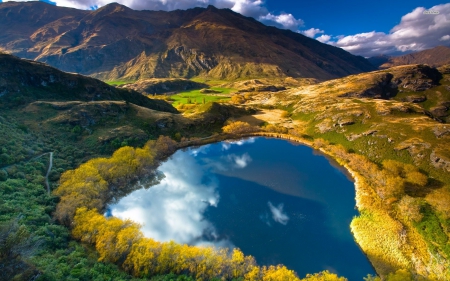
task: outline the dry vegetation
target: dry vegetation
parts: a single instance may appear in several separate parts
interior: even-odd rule
[[[288,114],[275,120],[256,114],[238,119],[257,126],[256,120],[263,122],[260,130],[268,132],[260,134],[285,138],[311,144],[332,156],[351,171],[356,181],[357,206],[361,215],[353,220],[351,228],[356,240],[367,255],[378,273],[388,280],[450,280],[450,223],[449,219],[450,209],[450,151],[447,145],[450,140],[450,129],[447,109],[450,98],[450,76],[444,72],[440,74],[433,69],[421,66],[403,66],[393,69],[356,75],[278,92],[255,92],[244,104],[261,107],[261,111],[286,110]],[[443,112],[433,111],[436,105],[441,105]],[[417,99],[417,95],[426,97]]]

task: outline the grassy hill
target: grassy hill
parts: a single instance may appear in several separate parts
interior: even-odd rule
[[[133,103],[147,108],[175,113],[177,112],[174,108],[164,101],[156,100],[152,100],[133,90],[121,89],[116,88],[98,80],[77,74],[66,73],[42,63],[20,59],[11,55],[0,53],[0,95],[1,107],[6,108],[14,106],[22,106],[37,100],[62,101],[102,101],[106,100],[115,101],[124,101]]]

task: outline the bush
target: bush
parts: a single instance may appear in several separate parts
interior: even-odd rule
[[[8,178],[8,173],[4,170],[0,170],[0,181],[6,181]]]
[[[222,129],[224,133],[233,134],[242,134],[254,132],[258,130],[258,129],[245,122],[239,121],[235,121],[237,122],[233,122],[228,125],[224,126]]]

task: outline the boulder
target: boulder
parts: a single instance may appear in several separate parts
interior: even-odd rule
[[[427,100],[427,97],[422,95],[412,95],[405,97],[403,100],[406,102],[419,103],[423,102]]]
[[[441,152],[435,150],[434,149],[430,155],[430,159],[431,163],[435,168],[442,169],[448,172],[450,172],[450,160],[449,158],[444,156]]]
[[[448,110],[449,108],[445,106],[441,105],[438,106],[430,108],[430,110],[431,114],[435,117],[445,117],[449,115]]]

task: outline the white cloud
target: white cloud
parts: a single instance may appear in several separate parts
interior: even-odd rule
[[[296,19],[292,14],[283,13],[276,15],[271,14],[264,5],[264,1],[260,0],[145,0],[147,1],[139,0],[54,0],[57,6],[71,7],[81,9],[92,9],[92,7],[101,7],[110,3],[116,2],[136,10],[162,10],[169,11],[179,9],[186,9],[196,7],[205,7],[209,5],[213,5],[218,8],[228,8],[243,15],[253,17],[258,20],[262,21],[267,24],[287,29],[291,29],[297,31],[298,27],[303,25],[303,21],[300,19]],[[27,1],[25,0],[4,0],[4,2],[11,1]]]
[[[272,214],[272,218],[274,221],[284,225],[288,224],[289,218],[286,213],[283,212],[284,204],[280,203],[277,207],[273,206],[271,202],[269,200],[268,205]]]
[[[354,54],[365,56],[367,57],[380,54],[398,54],[402,52],[420,51],[438,46],[443,41],[447,41],[450,37],[447,32],[450,30],[450,3],[435,6],[427,10],[423,7],[418,7],[411,12],[403,16],[400,23],[396,26],[392,28],[389,34],[375,31],[346,36],[339,37],[337,41],[329,41],[326,43],[340,47]],[[435,11],[439,14],[424,14],[425,11]]]
[[[326,43],[330,41],[331,37],[331,36],[325,34],[323,35],[322,35],[315,39],[323,43]]]
[[[278,15],[274,15],[270,13],[267,14],[259,17],[259,21],[260,20],[264,22],[273,22],[279,25],[279,27],[280,27],[293,30],[298,30],[299,27],[303,26],[304,22],[300,19],[295,19],[295,17],[291,14],[281,13],[283,14]]]
[[[204,218],[204,212],[208,206],[217,206],[219,199],[219,195],[217,191],[217,179],[206,176],[200,165],[196,163],[193,154],[181,153],[175,153],[170,162],[169,160],[159,167],[165,176],[161,183],[148,189],[140,189],[121,199],[117,204],[110,206],[112,215],[123,219],[129,218],[143,225],[141,229],[147,237],[151,237],[159,241],[168,241],[173,240],[179,243],[187,243],[193,245],[199,245],[232,246],[231,242],[217,239],[217,235],[214,226]],[[203,240],[204,236],[216,238],[218,241]]]
[[[317,34],[324,33],[324,31],[319,29],[313,28],[309,28],[311,29],[301,31],[301,33],[311,38],[314,38]]]

